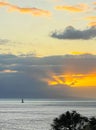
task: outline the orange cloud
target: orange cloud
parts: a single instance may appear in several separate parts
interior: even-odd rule
[[[9,4],[5,2],[0,2],[0,7],[7,6],[9,6]]]
[[[60,74],[58,75],[57,73],[57,75],[54,73],[49,73],[51,74],[50,77],[51,78],[44,78],[43,80],[45,83],[46,81],[49,86],[61,85],[73,87],[96,87],[96,72],[92,72],[87,74],[84,74],[80,73],[76,74],[72,72],[68,72],[64,74]]]
[[[51,14],[49,11],[36,8],[24,8],[17,6],[11,4],[6,2],[0,2],[0,7],[8,7],[8,11],[16,11],[22,13],[29,13],[35,16],[50,16]]]
[[[83,12],[87,10],[88,9],[88,5],[84,4],[78,4],[80,5],[75,5],[73,6],[69,5],[61,6],[63,5],[59,6],[56,6],[56,9],[59,10],[64,10],[72,12]]]
[[[93,21],[89,23],[88,26],[95,27],[96,25],[96,16],[88,16],[90,17],[86,17],[85,20],[88,20]]]
[[[96,27],[96,22],[90,22],[88,25],[88,26],[95,27]]]
[[[96,5],[96,2],[93,2],[94,5]]]

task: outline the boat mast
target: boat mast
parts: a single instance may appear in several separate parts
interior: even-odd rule
[[[24,99],[22,97],[21,103],[24,103]]]

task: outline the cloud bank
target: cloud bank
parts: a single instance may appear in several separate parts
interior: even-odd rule
[[[73,26],[70,26],[66,27],[66,28],[63,32],[57,31],[52,32],[50,36],[53,38],[61,39],[64,40],[62,39],[75,40],[81,39],[84,40],[88,40],[92,39],[96,37],[96,27],[92,27],[84,30],[80,30],[73,27]],[[90,26],[92,26],[91,24]]]
[[[8,97],[8,98],[12,97],[16,97],[18,98],[22,97],[41,98],[65,98],[80,97],[82,94],[82,97],[88,97],[86,96],[92,97],[96,97],[96,82],[95,84],[96,78],[96,55],[86,54],[82,55],[70,55],[58,56],[54,56],[39,58],[32,56],[23,56],[25,57],[20,56],[8,55],[0,55],[0,97],[4,97],[2,98]],[[89,83],[88,81],[90,81],[90,85]],[[91,92],[89,91],[91,88]],[[90,86],[85,86],[88,85]]]

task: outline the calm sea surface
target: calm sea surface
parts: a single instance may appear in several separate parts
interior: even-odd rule
[[[80,113],[86,116],[95,116],[96,114],[96,101],[79,101],[61,101],[51,100],[53,101],[47,100],[24,100],[26,101],[22,104],[20,100],[0,100],[0,130],[50,130],[50,124],[51,124],[53,119],[59,115],[67,111],[68,110],[76,110]]]

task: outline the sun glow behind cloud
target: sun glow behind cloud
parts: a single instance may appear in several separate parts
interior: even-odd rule
[[[59,85],[57,86],[62,85],[72,87],[96,87],[96,72],[91,72],[87,74],[80,73],[76,73],[76,74],[72,72],[68,72],[63,74],[58,74],[51,72],[49,77],[47,78],[42,79],[44,80],[42,81],[47,82],[48,85],[51,86],[55,86]]]

